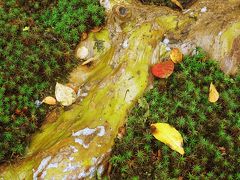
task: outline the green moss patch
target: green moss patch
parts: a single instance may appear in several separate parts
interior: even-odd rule
[[[40,18],[41,23],[46,27],[51,27],[56,34],[61,37],[66,41],[72,43],[72,42],[77,43],[79,40],[79,34],[83,33],[96,26],[101,26],[104,21],[105,12],[103,7],[100,5],[98,0],[74,0],[70,1],[66,0],[59,0],[56,6],[53,7],[46,10]]]
[[[240,93],[240,75],[234,78],[224,75],[219,69],[218,65],[212,60],[206,60],[206,54],[199,48],[196,55],[186,57],[182,63],[175,66],[175,71],[168,79],[164,80],[155,79],[154,84],[154,88],[146,92],[129,114],[126,126],[126,135],[121,139],[117,139],[113,148],[111,159],[112,169],[110,176],[113,179],[176,179],[180,177],[187,179],[239,179],[240,162],[238,157],[240,153]],[[183,156],[174,151],[153,137],[150,132],[150,124],[157,122],[165,122],[175,127],[183,135],[185,155]],[[209,86],[211,82],[215,85],[220,94],[219,100],[215,103],[210,103],[208,100]]]

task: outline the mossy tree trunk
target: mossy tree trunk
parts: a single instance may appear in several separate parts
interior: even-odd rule
[[[238,68],[240,56],[239,48],[240,40],[240,27],[239,0],[198,0],[187,13],[172,10],[166,7],[162,7],[143,5],[135,1],[127,0],[105,0],[102,4],[107,8],[107,22],[105,28],[97,33],[91,33],[86,41],[81,42],[79,46],[85,45],[91,50],[96,59],[90,67],[79,66],[71,75],[69,81],[78,85],[88,91],[87,96],[66,110],[59,108],[50,115],[46,120],[40,131],[35,134],[24,158],[14,163],[1,165],[0,176],[4,179],[49,179],[53,178],[57,179],[82,178],[93,178],[97,174],[101,174],[104,168],[119,128],[124,124],[127,113],[148,86],[149,66],[154,62],[160,60],[163,55],[161,51],[162,44],[160,42],[167,37],[171,42],[165,46],[181,48],[184,53],[190,53],[195,46],[200,46],[209,52],[209,55],[219,61],[222,69],[229,74],[235,74]],[[103,42],[104,49],[98,52],[94,47],[99,41]],[[208,12],[200,12],[205,5]]]

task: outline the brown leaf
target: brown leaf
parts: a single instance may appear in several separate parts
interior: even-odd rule
[[[122,127],[119,127],[118,130],[118,138],[120,139],[124,138],[123,137],[126,133],[126,129],[123,125]]]
[[[81,36],[81,41],[83,41],[87,39],[88,35],[86,32],[83,32]]]
[[[76,93],[77,93],[79,89],[78,86],[76,86],[70,83],[67,83],[66,86],[72,88],[75,92]]]
[[[184,177],[180,176],[179,175],[178,180],[183,180],[183,178]]]
[[[181,8],[182,11],[184,9],[180,2],[177,0],[171,0],[171,2],[178,6],[180,8]]]
[[[98,26],[94,27],[91,31],[95,33],[101,31],[102,29],[102,27],[101,26]]]
[[[15,110],[15,114],[20,115],[21,114],[21,110],[17,109]]]
[[[226,155],[226,151],[225,147],[218,147],[221,152],[222,155]]]
[[[44,98],[42,102],[49,105],[55,105],[56,103],[56,99],[50,96],[48,96]]]

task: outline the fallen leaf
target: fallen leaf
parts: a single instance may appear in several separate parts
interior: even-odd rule
[[[28,107],[25,106],[22,110],[23,113],[26,113],[28,111]]]
[[[209,96],[208,100],[213,103],[217,101],[219,98],[219,94],[216,88],[213,84],[212,82],[210,85],[209,92]]]
[[[183,59],[183,55],[181,51],[179,51],[181,50],[177,48],[173,48],[170,53],[170,57],[171,59],[174,63],[180,63]]]
[[[95,60],[94,58],[89,58],[89,59],[83,62],[82,65],[86,65]]]
[[[97,26],[95,27],[91,30],[91,31],[95,33],[101,31],[102,27],[101,26]]]
[[[179,175],[178,180],[183,180],[183,178],[184,177],[180,176]]]
[[[17,109],[15,110],[15,114],[20,115],[21,114],[21,110]]]
[[[182,146],[183,146],[183,139],[180,133],[173,127],[166,123],[154,123],[156,124],[151,124],[151,131],[154,137],[160,141],[167,145],[173,150],[177,151],[178,152],[182,155],[184,154],[184,150]]]
[[[57,83],[55,89],[55,94],[57,101],[61,103],[64,106],[68,106],[75,102],[77,97],[76,92],[71,88],[66,86],[59,83]]]
[[[27,31],[31,28],[27,26],[23,28],[23,31]]]
[[[55,105],[56,103],[56,99],[54,97],[49,96],[45,97],[42,101],[44,103],[50,105]]]
[[[151,69],[152,74],[157,77],[162,78],[168,78],[173,72],[174,68],[174,64],[171,60],[167,60],[169,61],[162,62],[154,65]]]
[[[178,6],[180,8],[181,8],[182,11],[184,9],[180,2],[177,0],[171,0],[171,2]]]
[[[67,83],[66,86],[71,88],[76,92],[74,93],[78,93],[79,87],[71,83]]]
[[[88,57],[89,53],[88,47],[87,49],[85,46],[82,46],[77,49],[77,53],[76,54],[77,58],[84,59],[86,59]]]
[[[218,147],[221,152],[222,155],[226,155],[226,151],[225,147]]]
[[[122,139],[126,133],[126,128],[123,126],[122,126],[118,128],[118,136],[117,134],[118,139]]]
[[[81,36],[81,40],[83,41],[87,39],[88,35],[86,32],[83,32]]]

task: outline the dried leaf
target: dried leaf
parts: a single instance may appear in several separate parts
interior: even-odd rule
[[[95,60],[94,58],[89,58],[89,59],[83,62],[82,65],[86,65]]]
[[[181,8],[182,11],[184,9],[180,2],[177,0],[171,0],[171,2],[178,6],[180,8]]]
[[[101,31],[102,27],[101,26],[97,26],[95,27],[91,30],[91,31],[95,33]]]
[[[122,126],[118,128],[118,136],[117,134],[118,139],[122,139],[126,133],[126,128],[123,126]]]
[[[88,57],[89,53],[88,47],[87,49],[85,46],[82,46],[78,48],[76,54],[77,58],[84,59],[86,59]]]
[[[61,103],[64,106],[68,106],[75,102],[77,97],[76,92],[71,88],[66,86],[59,83],[57,83],[55,89],[55,94],[57,101]]]
[[[17,109],[15,110],[15,114],[20,115],[21,114],[21,110]]]
[[[183,139],[180,133],[173,127],[166,123],[154,123],[156,124],[151,124],[151,131],[154,137],[160,141],[167,145],[173,150],[177,151],[178,152],[182,155],[184,154],[184,150],[182,146],[183,146]]]
[[[177,48],[173,48],[171,51],[170,56],[171,60],[175,63],[180,63],[183,59],[183,55],[181,51],[179,51],[181,50]]]
[[[209,92],[209,96],[208,100],[213,103],[217,101],[219,98],[219,94],[216,88],[213,84],[212,82],[210,85]]]
[[[79,87],[71,83],[67,83],[66,86],[71,88],[76,92],[74,93],[78,93]]]
[[[23,31],[27,31],[31,28],[27,26],[23,28]]]
[[[88,38],[88,34],[85,32],[83,32],[81,36],[81,41],[83,41],[87,39]]]
[[[168,78],[173,72],[174,68],[174,64],[171,60],[167,60],[169,61],[162,62],[155,65],[151,68],[151,71],[154,76],[161,78]]]
[[[56,99],[54,97],[49,96],[45,97],[42,101],[44,103],[50,105],[55,105],[56,103]]]

